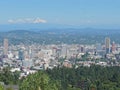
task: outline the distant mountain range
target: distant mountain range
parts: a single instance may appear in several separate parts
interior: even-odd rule
[[[56,29],[55,28],[59,29],[68,28],[77,28],[77,26],[68,25],[54,24],[45,23],[42,23],[38,24],[4,24],[0,25],[0,32],[2,32],[14,30],[27,30],[31,31],[35,30],[36,31],[43,30],[54,29],[52,28]]]
[[[118,43],[120,43],[120,39],[119,41],[120,35],[120,30],[115,30],[117,31],[111,30],[98,30],[89,28],[79,29],[70,28],[68,29],[52,29],[48,30],[50,29],[42,30],[16,30],[4,32],[0,32],[0,42],[2,45],[4,37],[9,39],[9,43],[12,44],[18,44],[22,43],[27,44],[37,43],[42,44],[44,41],[46,45],[47,44],[56,44],[65,43],[72,44],[76,43],[81,44],[89,44],[100,43],[104,43],[105,36],[106,37],[110,37],[112,41],[114,41]]]
[[[60,25],[50,25],[50,23],[47,27],[46,24],[23,24],[25,25],[21,24],[17,25],[13,24],[12,25],[8,24],[10,25],[0,25],[0,42],[2,45],[4,37],[5,38],[8,38],[10,44],[18,44],[22,43],[27,44],[37,43],[42,44],[44,42],[46,44],[59,44],[63,43],[74,44],[89,44],[100,43],[104,43],[105,36],[106,37],[110,37],[111,39],[111,41],[116,41],[114,42],[120,43],[120,39],[119,41],[120,35],[120,29],[104,29],[86,28],[70,26],[67,26],[61,25],[61,28]]]
[[[47,30],[48,31],[55,30],[59,31],[57,30],[70,30],[68,31],[73,30],[88,31],[92,32],[90,31],[94,32],[101,31],[99,32],[104,32],[104,30],[108,32],[111,31],[115,31],[113,30],[117,31],[120,30],[120,29],[116,29],[110,28],[112,29],[105,29],[107,28],[103,29],[88,27],[78,26],[72,25],[68,25],[56,24],[44,23],[40,23],[38,24],[0,24],[0,32],[4,32],[16,30],[21,30],[36,31],[43,31]]]

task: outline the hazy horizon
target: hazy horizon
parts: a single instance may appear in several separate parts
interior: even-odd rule
[[[118,0],[102,0],[98,1],[94,0],[82,0],[68,1],[62,0],[58,1],[54,0],[50,1],[47,0],[43,1],[38,0],[30,1],[26,1],[22,0],[18,1],[14,0],[10,1],[5,0],[0,2],[0,11],[1,15],[0,16],[1,18],[0,23],[0,27],[8,26],[11,29],[24,29],[29,28],[27,29],[36,28],[44,29],[47,28],[57,28],[62,27],[73,28],[77,27],[82,28],[88,28],[86,27],[94,28],[113,29],[120,28],[120,20],[119,22],[120,17],[120,13],[119,8],[120,10],[120,4],[119,6],[120,1]],[[7,28],[2,28],[5,29]]]

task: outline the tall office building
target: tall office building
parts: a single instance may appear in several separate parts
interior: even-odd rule
[[[111,38],[107,37],[105,39],[105,44],[106,54],[110,53],[110,39]]]
[[[114,52],[116,51],[116,47],[115,42],[112,42],[112,44],[111,51]]]
[[[80,46],[80,52],[85,53],[85,47],[84,46]]]
[[[23,50],[19,50],[18,54],[19,58],[19,60],[24,60],[24,51]]]
[[[8,53],[8,39],[4,39],[4,55],[7,55]]]
[[[65,58],[67,55],[67,45],[66,44],[62,44],[61,51],[61,57]]]
[[[102,45],[99,43],[97,43],[96,46],[96,50],[97,52],[102,50]]]

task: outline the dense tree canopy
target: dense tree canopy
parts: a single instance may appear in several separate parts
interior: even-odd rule
[[[52,69],[48,69],[45,71],[38,71],[37,73],[29,75],[25,78],[23,80],[19,80],[18,78],[19,76],[19,72],[13,73],[9,72],[9,70],[8,69],[4,69],[0,74],[0,81],[5,83],[6,84],[11,84],[9,85],[16,84],[20,84],[20,90],[120,90],[120,67],[116,66],[112,67],[109,67],[97,66],[94,65],[89,67],[84,67],[82,66],[77,68],[73,67],[73,68],[60,67],[56,67],[51,70]],[[1,84],[0,86],[0,90],[3,90],[3,86]]]
[[[110,67],[94,66],[94,65],[90,67],[85,67],[73,68],[69,68],[61,67],[63,68],[58,67],[53,69],[54,70],[49,70],[45,71],[50,75],[50,77],[54,79],[61,80],[62,88],[62,90],[67,90],[68,86],[70,86],[74,88],[77,88],[87,90],[120,90],[120,67]]]
[[[4,68],[3,71],[0,72],[0,82],[4,82],[6,85],[11,84],[18,84],[19,82],[19,76],[20,72],[17,72],[17,71],[13,73],[11,71],[10,73],[10,68]]]
[[[30,75],[21,83],[20,90],[59,90],[59,86],[60,88],[59,84],[60,85],[59,82],[55,81],[56,80],[51,80],[47,74],[41,71],[40,72]]]

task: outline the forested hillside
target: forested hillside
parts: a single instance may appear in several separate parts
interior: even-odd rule
[[[85,67],[73,68],[57,67],[52,70],[49,69],[45,71],[40,71],[37,73],[29,76],[25,79],[23,81],[20,86],[20,90],[120,90],[120,67],[106,67],[96,66],[93,66],[89,67]]]

